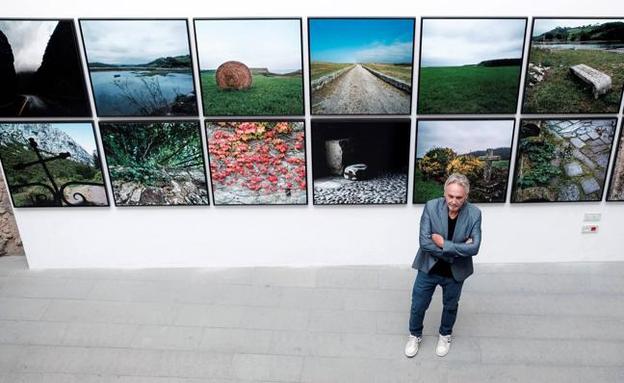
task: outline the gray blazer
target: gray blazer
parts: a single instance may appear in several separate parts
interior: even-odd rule
[[[481,212],[479,208],[466,201],[459,212],[452,241],[446,240],[442,249],[436,246],[431,238],[433,233],[441,234],[446,239],[448,232],[448,207],[443,197],[427,201],[423,211],[420,222],[419,248],[413,263],[412,268],[428,273],[439,259],[443,259],[450,263],[453,276],[459,282],[463,281],[473,273],[473,266],[472,257],[478,254],[481,242]],[[468,238],[472,238],[472,243],[466,244]]]

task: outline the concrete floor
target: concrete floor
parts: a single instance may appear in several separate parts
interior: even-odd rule
[[[312,382],[317,383],[474,382],[624,382],[624,263],[600,263],[476,265],[476,272],[465,284],[451,350],[447,358],[436,357],[434,350],[441,309],[440,295],[437,291],[425,322],[425,336],[420,353],[413,359],[404,358],[411,287],[416,272],[407,267],[242,268],[238,269],[60,270],[28,271],[23,257],[0,257],[0,382],[75,383],[155,383]]]

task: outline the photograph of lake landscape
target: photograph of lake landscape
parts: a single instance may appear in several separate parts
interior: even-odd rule
[[[535,18],[533,22],[529,60],[525,81],[523,113],[544,114],[614,113],[619,111],[624,81],[624,19],[597,18],[585,19],[567,19]]]
[[[101,117],[134,116],[194,116],[198,115],[189,44],[189,38],[187,20],[164,19],[156,20],[139,19],[135,20],[125,20],[81,19],[80,23],[97,113]]]
[[[301,19],[195,19],[195,28],[204,115],[211,116],[285,116],[304,115]]]
[[[527,18],[476,19],[464,18],[423,18],[421,25],[421,42],[418,113],[425,114],[512,114],[516,112],[518,100]]]
[[[342,18],[308,18],[310,74],[311,115],[369,115],[374,114],[385,115],[408,114],[411,112],[413,47],[415,18],[378,18],[374,19]]]
[[[417,123],[416,154],[414,174],[414,203],[424,203],[431,199],[444,196],[444,181],[452,174],[457,172],[466,175],[470,182],[469,201],[478,203],[493,202],[505,202],[509,174],[514,126],[514,119],[468,120],[429,120],[419,119]]]
[[[92,115],[73,20],[36,20],[14,19],[4,20],[0,19],[0,117],[18,118],[22,117],[86,117]]]

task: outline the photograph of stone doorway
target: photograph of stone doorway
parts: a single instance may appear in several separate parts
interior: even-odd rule
[[[514,119],[468,120],[447,119],[443,120],[419,119],[417,123],[413,203],[424,203],[431,199],[443,196],[445,180],[453,173],[458,172],[467,176],[470,181],[469,201],[478,203],[495,202],[504,203],[506,198],[514,128]]]
[[[312,119],[312,142],[313,199],[315,205],[368,204],[407,204],[407,189],[410,136],[410,119]]]
[[[595,119],[577,119],[563,120],[547,119],[535,120],[525,119],[521,120],[511,202],[558,202],[601,201],[616,127],[616,118],[597,118]]]
[[[621,128],[624,127],[624,121],[620,130],[620,135],[619,139],[613,167],[611,171],[611,179],[609,185],[609,190],[607,196],[607,201],[624,201],[624,133]]]

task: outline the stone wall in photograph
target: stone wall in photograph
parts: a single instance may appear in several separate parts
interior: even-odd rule
[[[2,173],[0,173],[0,256],[11,255],[24,255],[24,251],[12,209],[8,192]]]

